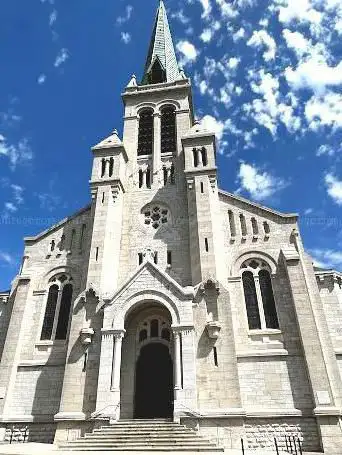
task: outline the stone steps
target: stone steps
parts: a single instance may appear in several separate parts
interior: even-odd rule
[[[112,425],[99,428],[77,440],[59,444],[59,450],[80,451],[120,451],[151,452],[155,451],[164,452],[174,451],[181,452],[223,452],[224,450],[208,440],[199,436],[196,432],[181,425],[164,419],[156,420],[132,420],[120,421]]]

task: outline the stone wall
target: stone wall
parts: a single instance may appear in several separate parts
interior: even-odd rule
[[[0,361],[1,359],[7,333],[8,323],[9,325],[9,320],[11,312],[12,304],[7,295],[1,295],[0,293]]]
[[[5,443],[8,443],[12,440],[13,443],[23,443],[28,442],[33,443],[40,443],[51,444],[53,443],[56,429],[56,424],[46,422],[48,423],[14,423],[6,425],[5,436]]]
[[[17,373],[15,385],[13,392],[9,410],[10,415],[17,416],[39,416],[43,415],[52,417],[59,411],[60,399],[62,388],[64,370],[64,366],[54,367],[56,366],[39,366],[35,367],[19,367]]]

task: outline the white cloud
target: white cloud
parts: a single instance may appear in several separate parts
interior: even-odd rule
[[[279,8],[279,21],[285,23],[291,23],[292,21],[305,22],[316,24],[320,23],[322,19],[322,13],[314,9],[311,4],[310,0],[286,0],[286,6]]]
[[[239,13],[236,10],[231,4],[225,0],[216,0],[216,4],[217,4],[220,10],[221,15],[225,18],[233,18],[237,16],[238,16]]]
[[[216,136],[219,141],[221,140],[224,132],[225,126],[225,124],[217,119],[210,115],[207,115],[202,118],[201,123],[202,124],[204,128],[211,132],[214,132]]]
[[[317,93],[323,93],[328,86],[337,86],[342,84],[342,61],[336,67],[330,67],[321,55],[300,63],[296,69],[289,67],[285,68],[285,76],[288,83],[294,90],[306,89],[310,89]]]
[[[205,43],[207,43],[211,41],[213,34],[213,33],[212,29],[208,28],[205,28],[200,36],[200,39]]]
[[[309,250],[309,253],[313,256],[314,263],[317,267],[328,268],[333,268],[340,269],[342,265],[342,252],[334,250],[328,249],[321,249],[317,248]]]
[[[121,32],[121,40],[126,44],[130,43],[131,41],[131,37],[130,33],[126,32]]]
[[[183,10],[178,10],[180,11],[174,12],[171,15],[172,18],[176,19],[182,23],[184,25],[188,24],[190,21],[190,19],[186,16],[185,15]]]
[[[312,47],[312,42],[309,40],[305,38],[303,34],[297,31],[293,32],[287,29],[284,29],[282,33],[285,40],[287,44],[288,48],[293,49],[297,56],[297,57],[301,57],[305,54],[309,52],[309,51]]]
[[[57,55],[54,64],[54,66],[57,68],[67,61],[69,57],[69,52],[66,48],[62,48]]]
[[[131,18],[133,12],[133,8],[131,5],[127,5],[125,10],[125,14],[123,16],[119,16],[116,20],[116,24],[119,26],[123,24],[128,22]]]
[[[329,196],[333,199],[336,204],[341,205],[342,205],[342,180],[338,180],[333,174],[329,173],[325,175],[325,182]]]
[[[40,85],[44,84],[46,80],[46,76],[45,74],[42,74],[38,77],[37,81],[39,85]]]
[[[252,36],[247,43],[247,45],[259,49],[265,46],[267,49],[263,55],[264,60],[267,61],[274,60],[277,48],[275,40],[268,34],[266,30],[261,30],[257,31],[254,31]]]
[[[210,0],[199,0],[203,8],[202,18],[203,16],[204,18],[209,16],[211,12],[212,7],[211,6]]]
[[[183,55],[181,62],[181,66],[183,65],[190,64],[196,60],[198,55],[198,52],[194,45],[188,41],[179,41],[176,46],[178,51]]]
[[[11,169],[14,170],[18,164],[21,164],[25,162],[33,160],[33,154],[27,139],[21,139],[17,145],[9,144],[4,136],[0,134],[0,156],[6,156],[9,160]]]
[[[270,174],[265,171],[260,170],[257,166],[243,162],[241,162],[239,171],[238,176],[238,181],[240,185],[238,192],[245,190],[250,194],[253,199],[261,201],[266,199],[270,197],[278,191],[284,188],[286,185],[285,181]]]
[[[231,57],[228,62],[228,68],[232,69],[236,69],[239,64],[241,60],[242,59],[240,59],[236,57]]]
[[[55,23],[57,19],[58,13],[56,9],[54,9],[51,13],[49,17],[49,24],[51,27]]]
[[[342,128],[342,95],[334,92],[329,92],[323,96],[314,96],[306,103],[305,110],[305,116],[308,122],[310,129],[317,130],[322,127],[331,127],[334,129]]]
[[[17,207],[13,204],[15,203],[10,202],[6,202],[5,205],[5,210],[9,212],[13,212],[12,213],[17,211]]]
[[[244,28],[242,26],[238,31],[234,33],[232,37],[234,42],[239,41],[239,40],[244,38],[246,34],[246,32]]]
[[[342,142],[339,146],[335,147],[334,147],[331,145],[324,144],[319,147],[316,153],[316,156],[323,156],[321,155],[333,156],[339,152],[341,152],[342,150]]]
[[[20,205],[24,203],[23,194],[24,188],[20,186],[15,184],[12,184],[10,185],[13,192],[14,199],[17,205]]]

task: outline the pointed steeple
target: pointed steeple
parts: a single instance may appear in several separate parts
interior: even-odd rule
[[[144,85],[149,84],[167,82],[173,82],[181,78],[172,38],[169,25],[167,14],[164,3],[160,0],[159,7],[157,13],[151,41],[150,45],[142,82]]]

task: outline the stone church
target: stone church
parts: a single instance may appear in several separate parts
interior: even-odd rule
[[[342,274],[332,270],[314,269],[311,259],[304,250],[296,214],[281,213],[218,188],[217,147],[214,133],[195,120],[191,82],[178,65],[165,7],[160,1],[142,80],[132,76],[122,96],[124,108],[122,140],[116,131],[92,148],[93,164],[90,184],[91,205],[36,236],[26,238],[21,270],[13,281],[11,290],[0,294],[0,440],[6,440],[13,428],[27,428],[33,439],[58,443],[78,438],[102,421],[113,424],[132,419],[165,419],[198,430],[198,434],[225,447],[239,447],[242,437],[249,448],[271,446],[275,436],[282,442],[285,435],[299,437],[305,450],[325,450],[331,453],[342,453]]]

